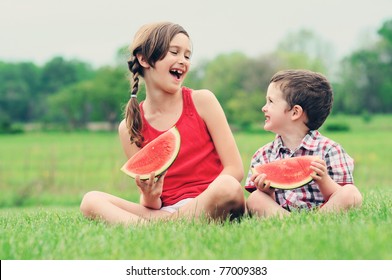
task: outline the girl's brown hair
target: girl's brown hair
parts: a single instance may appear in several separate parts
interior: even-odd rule
[[[164,58],[169,49],[170,43],[174,36],[180,33],[182,33],[189,37],[188,33],[180,25],[168,22],[161,22],[159,23],[154,23],[142,26],[136,34],[130,48],[130,58],[128,62],[128,67],[131,73],[131,77],[130,81],[131,85],[131,96],[125,108],[125,117],[126,123],[130,136],[131,143],[135,143],[138,147],[142,146],[144,140],[141,133],[142,127],[142,117],[141,117],[139,104],[136,97],[139,87],[139,76],[143,77],[144,73],[144,69],[140,64],[136,55],[141,55],[150,66],[154,67],[156,62]]]

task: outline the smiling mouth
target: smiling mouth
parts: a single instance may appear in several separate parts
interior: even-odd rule
[[[170,69],[170,74],[174,76],[178,79],[182,78],[180,77],[185,73],[181,70],[177,69],[172,69],[171,71]]]

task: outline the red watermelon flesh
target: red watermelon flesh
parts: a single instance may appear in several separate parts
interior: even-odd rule
[[[285,159],[279,160],[265,164],[259,165],[252,168],[252,173],[263,173],[267,175],[266,180],[270,182],[270,186],[274,188],[290,190],[288,189],[294,189],[302,186],[310,182],[312,179],[311,174],[315,172],[310,169],[311,163],[319,157],[315,156],[302,156],[300,157],[296,157]]]
[[[148,179],[153,171],[157,177],[158,176],[168,169],[178,155],[180,147],[180,135],[178,130],[175,126],[157,137],[132,156],[122,167],[121,170],[126,174],[134,178],[139,175],[142,180]]]

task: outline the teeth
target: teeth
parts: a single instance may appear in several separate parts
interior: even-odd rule
[[[181,74],[183,74],[183,71],[182,70],[174,69],[172,70],[171,71],[171,72]]]
[[[171,72],[170,73],[174,75],[179,79],[180,79],[181,75],[182,77],[183,71],[178,69],[173,69],[169,71]]]

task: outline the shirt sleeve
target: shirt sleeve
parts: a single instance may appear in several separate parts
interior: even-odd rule
[[[350,184],[354,183],[353,173],[354,169],[354,161],[344,150],[339,144],[335,143],[329,150],[326,154],[324,159],[326,163],[330,177],[337,183],[341,185]]]
[[[253,156],[250,164],[248,173],[247,178],[245,184],[245,189],[250,192],[252,192],[256,190],[256,188],[254,185],[254,184],[250,179],[252,175],[252,173],[251,168],[258,165],[265,163],[266,152],[265,151],[263,146],[262,148],[261,148],[255,152]]]
[[[252,181],[250,181],[250,176],[251,178],[252,172],[250,168],[249,169],[247,177],[245,184],[245,189],[250,192],[252,192],[256,189]]]

